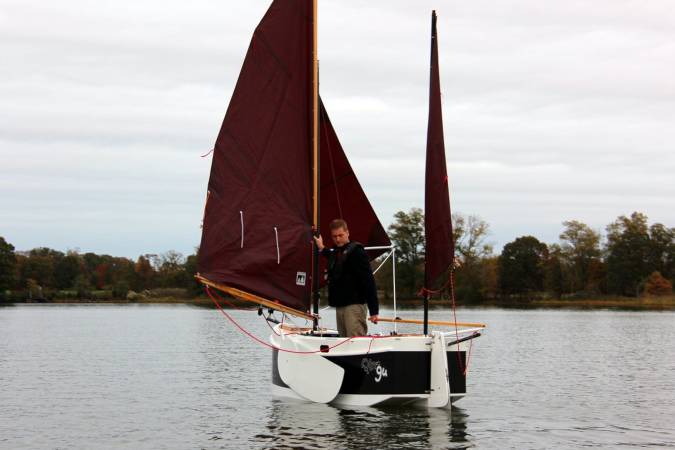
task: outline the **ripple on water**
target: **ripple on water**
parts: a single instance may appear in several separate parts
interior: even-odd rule
[[[357,448],[564,448],[586,446],[606,448],[675,446],[672,418],[675,412],[675,313],[591,311],[524,311],[485,309],[460,311],[460,319],[487,322],[490,328],[474,345],[469,372],[469,395],[451,410],[384,408],[337,408],[329,405],[282,402],[269,396],[271,353],[238,332],[215,311],[181,306],[88,305],[84,306],[23,305],[0,309],[0,449],[61,448],[207,449],[292,448],[328,449]],[[269,328],[256,314],[236,311],[233,316],[258,336],[267,336]],[[448,311],[432,311],[432,319],[449,319]]]

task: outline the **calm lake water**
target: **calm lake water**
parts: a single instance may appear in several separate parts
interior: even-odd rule
[[[675,447],[675,312],[464,309],[459,311],[459,320],[487,322],[489,329],[472,347],[467,396],[450,411],[441,410],[386,408],[341,409],[326,405],[285,403],[268,395],[272,353],[235,329],[218,311],[180,305],[170,306],[98,305],[23,305],[0,308],[0,449],[193,449],[304,448],[313,449],[476,448]],[[270,328],[255,313],[236,311],[233,316],[258,336],[267,337]],[[436,310],[430,315],[436,319],[452,319],[451,312]],[[420,310],[398,315],[420,317]]]

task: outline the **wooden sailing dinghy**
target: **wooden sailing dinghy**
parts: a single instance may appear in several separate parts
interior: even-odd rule
[[[199,280],[210,287],[265,307],[261,312],[274,310],[308,320],[305,328],[279,322],[269,339],[272,349],[272,391],[279,396],[318,402],[351,405],[377,405],[397,403],[415,403],[440,408],[465,394],[465,355],[467,342],[480,334],[481,324],[444,333],[436,331],[410,335],[393,334],[347,338],[320,326],[319,295],[323,271],[311,235],[327,227],[331,219],[344,218],[350,225],[350,237],[370,248],[371,259],[381,254],[392,245],[348,162],[318,92],[316,32],[316,0],[274,0],[255,31],[214,149],[199,255]],[[451,259],[434,259],[429,277],[434,282],[452,263],[451,239],[440,244]],[[441,140],[435,151],[443,151],[439,103],[430,110],[430,128]],[[438,86],[437,62],[432,62],[432,97],[441,92],[434,88],[434,72]],[[432,58],[436,58],[434,14],[432,38]],[[445,193],[433,194],[449,203],[445,176]],[[450,229],[451,224],[443,219],[434,227]]]

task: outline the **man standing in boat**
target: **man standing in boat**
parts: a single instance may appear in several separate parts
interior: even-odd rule
[[[379,307],[375,282],[370,263],[362,244],[350,241],[347,223],[341,219],[334,219],[329,226],[332,239],[335,245],[334,249],[325,247],[321,235],[314,238],[318,249],[322,255],[328,258],[328,282],[329,304],[336,308],[336,316],[338,332],[342,337],[363,336],[367,334],[366,305],[370,313],[368,320],[374,323],[378,322]]]

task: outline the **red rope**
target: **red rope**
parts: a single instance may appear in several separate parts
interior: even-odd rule
[[[275,346],[264,341],[251,333],[238,323],[234,318],[224,311],[220,304],[214,296],[208,286],[204,286],[208,295],[222,314],[243,333],[253,340],[266,347],[280,351],[297,354],[309,354],[324,353],[341,345],[355,338],[367,337],[371,339],[366,355],[370,353],[372,345],[375,339],[394,337],[397,336],[355,336],[347,338],[340,342],[332,346],[328,346],[326,350],[304,351],[298,351],[285,349]],[[460,352],[457,352],[459,366],[465,377],[467,373],[473,345],[473,340],[472,338],[465,365],[463,364],[460,357]],[[450,278],[452,286],[452,291],[453,313],[456,323],[456,308],[454,296],[454,278],[452,272]],[[242,310],[223,298],[219,297],[221,301],[227,304],[235,310]],[[265,322],[276,335],[280,336],[267,321]],[[455,325],[456,339],[459,340],[458,329]]]
[[[299,351],[284,349],[268,343],[259,338],[248,331],[243,327],[227,313],[223,309],[212,293],[208,286],[205,286],[205,290],[214,303],[222,314],[243,333],[260,344],[269,348],[284,352],[299,354],[310,354],[323,353],[329,350],[337,347],[351,340],[356,337],[350,337],[332,346],[328,346],[326,350],[306,351]],[[228,304],[235,309],[239,309],[221,297],[220,300]]]
[[[444,285],[443,285],[437,290],[433,290],[425,288],[427,287],[422,287],[418,293],[418,295],[423,296],[426,294],[432,295],[441,293],[444,290],[452,283],[451,279],[452,275],[452,270],[450,276]]]
[[[457,323],[454,277],[454,268],[451,268],[447,282],[437,290],[432,290],[422,287],[419,293],[420,295],[431,294],[439,294],[449,286],[450,286],[450,295],[452,303],[452,308],[455,327],[456,340],[459,341],[459,335]],[[470,350],[466,362],[463,363],[460,356],[460,352],[457,352],[458,364],[464,375],[467,373],[470,353]],[[472,339],[470,349],[472,348]]]
[[[456,308],[455,296],[454,275],[454,270],[452,267],[450,271],[449,281],[451,289],[451,295],[453,315],[455,326],[456,340],[459,341],[459,336],[457,323]],[[468,368],[468,358],[465,365],[462,361],[459,350],[457,353],[458,365],[460,369],[465,376]],[[458,344],[458,350],[460,347],[458,342]]]

